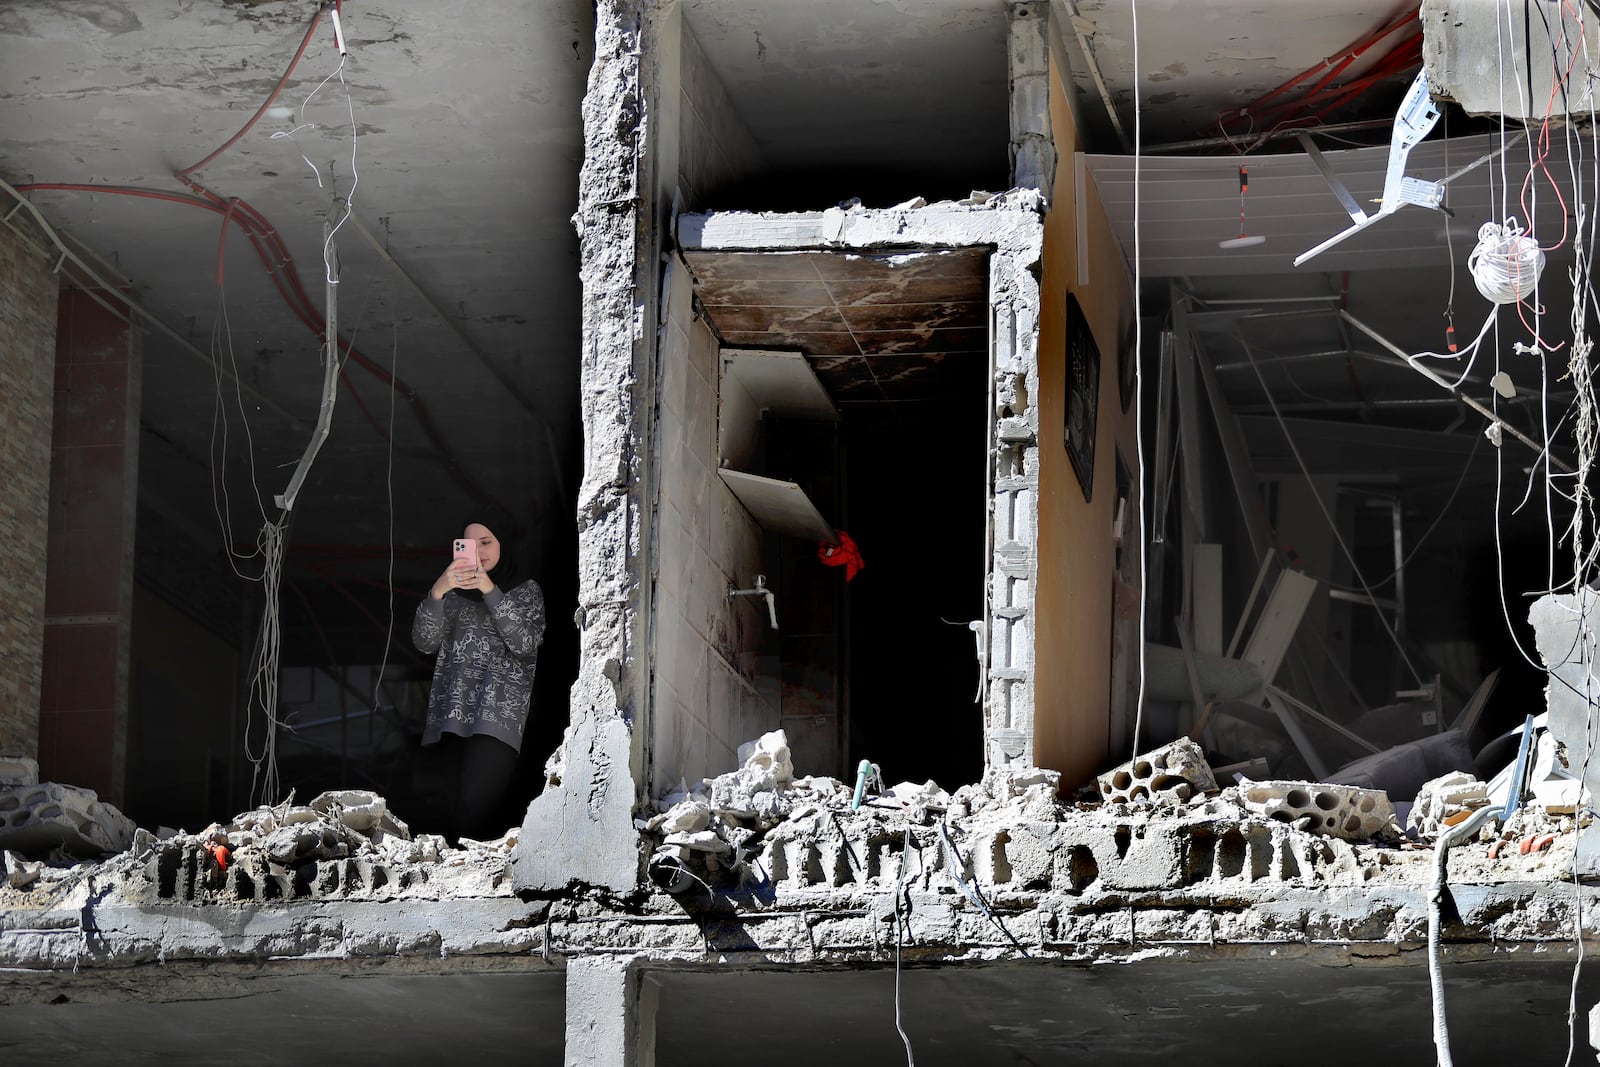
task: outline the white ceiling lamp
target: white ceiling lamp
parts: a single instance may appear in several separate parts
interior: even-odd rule
[[[1239,236],[1219,241],[1219,247],[1223,249],[1236,249],[1261,245],[1265,240],[1264,235],[1247,235],[1245,201],[1248,185],[1248,168],[1242,164],[1239,168],[1240,226]]]

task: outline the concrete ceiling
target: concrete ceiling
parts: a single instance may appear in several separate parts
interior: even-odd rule
[[[918,1064],[939,1065],[1143,1062],[1170,1057],[1198,1065],[1248,1064],[1341,1067],[1352,1062],[1425,1063],[1433,1056],[1430,994],[1424,961],[1345,961],[1338,965],[1281,956],[1265,959],[1161,960],[1091,966],[1017,963],[990,966],[908,967],[900,975],[900,1019]],[[564,973],[252,977],[210,989],[199,974],[161,994],[129,984],[129,1000],[14,1005],[5,1009],[0,1048],[15,1062],[69,1062],[80,1067],[170,1063],[216,1057],[246,1065],[336,1062],[358,1067],[466,1057],[516,1064],[560,1063],[564,1032]],[[907,1053],[896,1028],[894,969],[880,968],[823,973],[742,970],[658,972],[657,1063],[742,1067],[754,1059],[776,1064],[878,1064],[899,1062]],[[1515,950],[1497,959],[1444,964],[1452,1059],[1462,1066],[1560,1062],[1567,1049],[1572,963],[1560,955],[1522,958]],[[1591,968],[1584,969],[1577,993],[1580,1007],[1600,996]],[[1587,1047],[1587,1022],[1579,1013],[1576,1047]]]
[[[367,545],[385,541],[390,428],[401,540],[438,542],[480,492],[523,516],[559,505],[545,443],[574,438],[578,292],[571,215],[581,154],[579,102],[593,44],[590,4],[576,0],[531,5],[502,0],[473,4],[471,16],[420,0],[345,7],[349,54],[341,77],[332,33],[324,17],[270,112],[236,144],[193,175],[218,196],[247,200],[284,238],[314,308],[325,307],[322,224],[354,212],[336,233],[339,327],[374,370],[351,358],[329,441],[295,510],[298,538]],[[239,394],[192,351],[155,332],[145,341],[140,485],[145,499],[221,536],[209,511],[208,467],[225,451],[234,541],[249,544],[266,511],[308,442],[321,388],[318,334],[295,317],[236,228],[219,259],[221,218],[190,203],[37,187],[28,196],[53,223],[88,245],[131,282],[132,294],[200,351],[238,374]],[[148,0],[138,3],[21,1],[0,7],[0,175],[9,181],[117,186],[193,199],[173,173],[206,157],[244,125],[284,73],[317,9],[305,0]],[[372,234],[444,312],[433,312],[361,233]],[[391,398],[385,375],[391,371],[410,392]]]
[[[1194,138],[1219,136],[1218,114],[1237,110],[1306,70],[1320,65],[1418,5],[1388,0],[1213,0],[1200,4],[1179,0],[1050,0],[1059,25],[1079,28],[1087,39],[1128,136],[1134,137],[1135,45],[1143,146]],[[1106,144],[1113,145],[1106,109],[1070,28],[1064,31],[1085,118]],[[1399,32],[1378,42],[1338,75],[1340,81],[1352,80],[1369,71],[1403,34]],[[1353,110],[1329,119],[1361,117],[1399,97],[1392,87],[1375,86]],[[1251,128],[1251,123],[1227,121],[1227,131],[1236,135]]]
[[[921,193],[931,199],[962,196],[973,188],[1000,189],[1007,183],[1008,93],[1006,0],[837,0],[821,3],[786,0],[682,0],[685,16],[712,66],[730,90],[736,109],[756,140],[773,177],[847,172],[853,180],[837,187],[824,180],[814,186],[818,194],[859,195],[877,207]],[[872,194],[894,182],[905,192],[878,203]],[[827,206],[832,201],[810,202],[807,207]]]
[[[532,524],[568,526],[580,455],[577,398],[579,294],[573,214],[582,148],[580,102],[591,58],[593,7],[584,0],[488,0],[465,7],[412,0],[347,1],[344,82],[324,19],[275,103],[282,107],[193,175],[219,196],[244,198],[283,236],[314,310],[324,306],[322,223],[354,213],[337,231],[339,326],[363,358],[347,364],[330,436],[296,507],[295,542],[373,546],[391,539],[425,556],[477,497],[494,497]],[[1006,4],[1003,0],[682,0],[686,21],[762,149],[767,171],[714,207],[823,207],[848,194],[891,203],[914,196],[956,196],[1007,181]],[[248,545],[309,439],[320,396],[319,335],[291,312],[236,227],[218,261],[222,219],[189,203],[36,187],[27,195],[51,222],[98,254],[187,345],[154,331],[145,336],[140,502],[210,544]],[[282,76],[317,8],[310,0],[12,0],[0,9],[0,176],[12,183],[118,186],[192,197],[174,174],[216,151],[248,121]],[[1198,130],[1204,118],[1314,65],[1394,15],[1395,5],[1342,0],[1205,4],[1144,0],[1137,6],[1146,142]],[[1132,119],[1132,5],[1081,0],[1077,11],[1114,98]],[[1218,161],[1184,214],[1184,167],[1169,226],[1202,241],[1229,222],[1229,163]],[[1103,110],[1070,32],[1066,42],[1092,135]],[[434,559],[408,564],[403,551],[396,585],[416,590],[432,576]],[[1252,296],[1283,283],[1277,273],[1215,283]],[[1259,220],[1271,221],[1271,165],[1261,162]],[[1367,107],[1391,114],[1399,87],[1375,86]],[[374,246],[381,245],[424,292],[425,301]],[[1059,19],[1071,18],[1066,0],[1050,0]],[[385,376],[392,370],[404,386],[391,397]],[[1109,187],[1113,164],[1096,165]]]

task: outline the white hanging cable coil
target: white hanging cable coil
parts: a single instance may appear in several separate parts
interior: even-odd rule
[[[1479,292],[1496,305],[1520,302],[1533,291],[1545,265],[1545,256],[1536,239],[1526,234],[1514,218],[1508,218],[1505,225],[1487,221],[1478,231],[1478,243],[1468,258],[1467,267]]]

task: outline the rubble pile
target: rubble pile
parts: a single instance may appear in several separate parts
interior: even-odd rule
[[[1413,837],[1422,840],[1435,840],[1441,832],[1464,821],[1476,810],[1490,803],[1487,784],[1467,772],[1452,772],[1426,783],[1417,794],[1407,821],[1407,827]]]
[[[671,792],[635,821],[652,848],[648,870],[654,884],[674,894],[732,892],[762,898],[922,881],[923,889],[950,877],[966,893],[968,880],[1005,892],[1167,891],[1265,879],[1300,884],[1364,883],[1380,868],[1416,867],[1416,881],[1427,878],[1432,841],[1493,800],[1492,787],[1460,771],[1426,782],[1411,806],[1406,829],[1384,790],[1321,782],[1249,780],[1221,788],[1198,745],[1183,737],[1098,776],[1099,802],[1061,803],[1058,773],[1024,766],[991,771],[982,782],[948,793],[933,782],[862,791],[877,769],[866,762],[856,789],[832,777],[796,777],[784,735],[780,730],[741,747],[738,769]],[[1575,834],[1557,849],[1557,837],[1589,821],[1542,805],[1530,789],[1530,802],[1509,818],[1492,818],[1453,860],[1487,877],[1505,877],[1514,861],[1518,877],[1572,862]]]
[[[364,790],[332,790],[319,795],[308,804],[265,805],[194,833],[164,831],[161,836],[130,826],[125,846],[99,867],[128,895],[197,902],[289,900],[310,897],[383,899],[415,893],[460,895],[509,895],[508,871],[518,834],[517,830],[489,843],[464,839],[454,849],[439,834],[412,834],[406,824],[391,813],[383,796]],[[48,859],[30,861],[15,852],[3,853],[3,885],[24,892],[77,876],[70,856],[53,851]]]
[[[335,790],[322,793],[306,805],[285,804],[263,806],[193,834],[179,834],[159,841],[142,834],[133,851],[153,852],[142,864],[142,877],[156,885],[159,897],[193,900],[210,896],[241,901],[325,897],[384,899],[405,894],[435,882],[450,881],[452,894],[494,895],[503,889],[517,836],[515,831],[493,842],[462,841],[456,850],[437,834],[414,834],[388,810],[385,798],[366,790]]]

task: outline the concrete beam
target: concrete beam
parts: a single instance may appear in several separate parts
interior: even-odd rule
[[[659,987],[639,969],[634,959],[608,956],[580,956],[569,961],[567,969],[566,1036],[564,1062],[567,1067],[655,1067],[655,1029]]]
[[[1050,82],[1049,5],[1045,0],[1012,4],[1010,12],[1009,55],[1011,185],[1015,188],[1033,188],[1047,197],[1053,185],[1058,156],[1052,136],[1049,107]]]
[[[1423,0],[1418,16],[1424,31],[1423,60],[1431,95],[1456,101],[1470,114],[1541,120],[1547,115],[1592,115],[1595,101],[1589,88],[1600,69],[1600,20],[1580,5],[1540,5],[1539,15],[1527,19],[1524,5],[1507,5],[1498,0]],[[1559,71],[1567,86],[1552,93],[1552,82]]]

